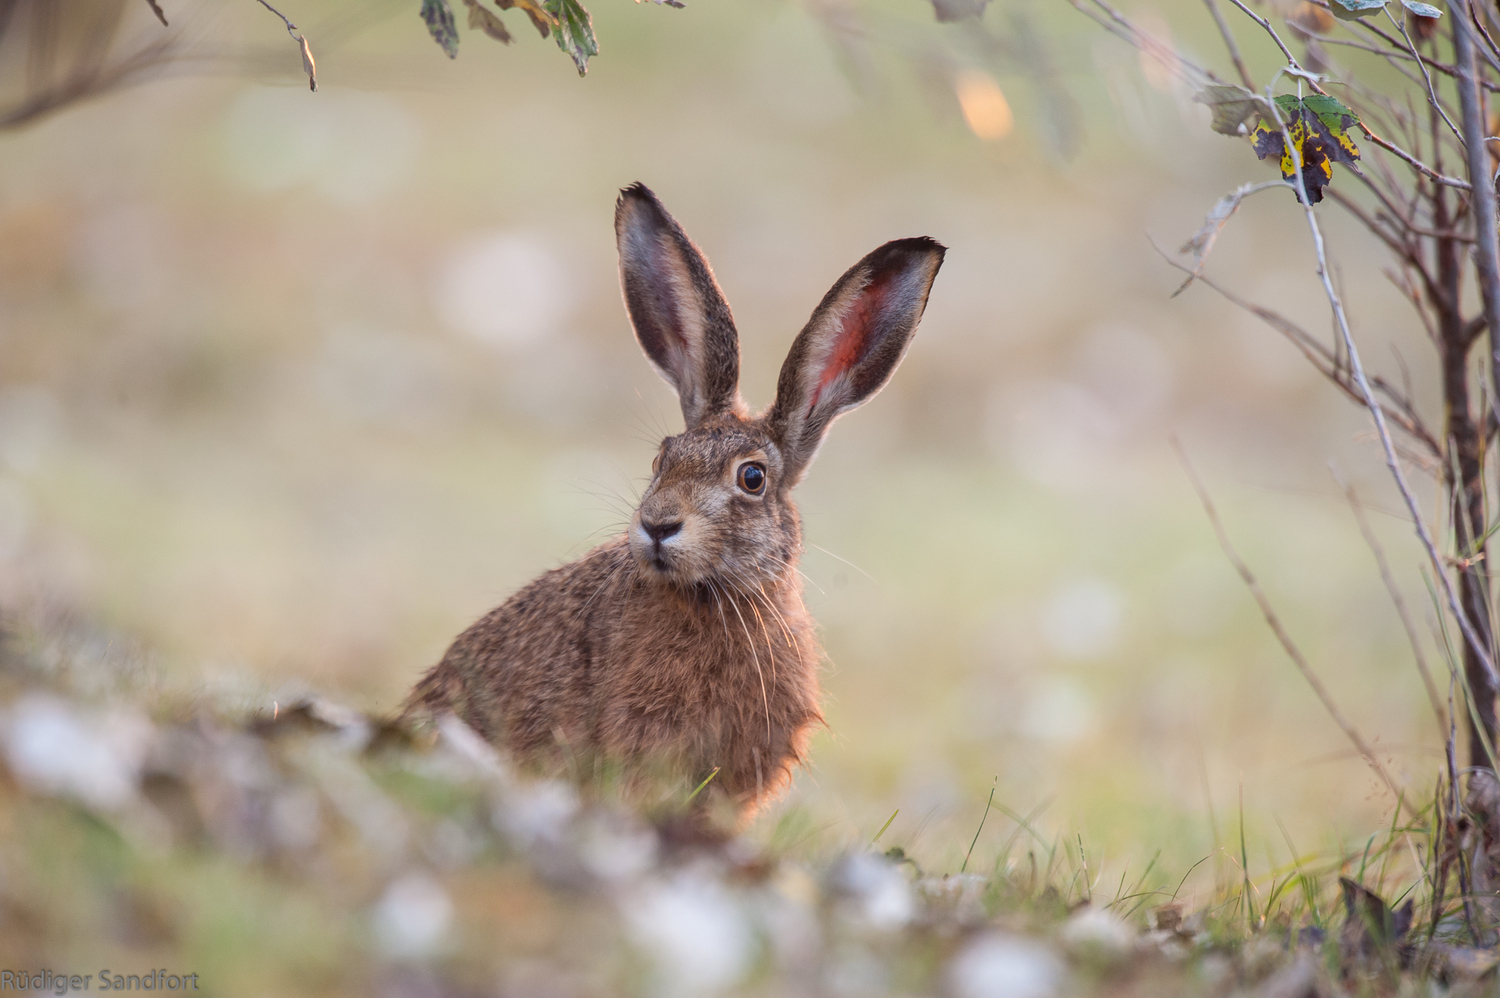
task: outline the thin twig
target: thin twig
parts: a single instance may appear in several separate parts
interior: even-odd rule
[[[1245,300],[1206,275],[1199,274],[1197,279],[1230,302],[1254,315],[1288,339],[1319,372],[1355,402],[1364,404],[1364,400],[1332,352],[1308,332],[1277,312]],[[1386,412],[1397,426],[1428,449],[1434,458],[1440,458],[1443,450],[1437,440],[1421,421],[1414,405],[1384,379],[1376,377],[1375,385],[1395,408]],[[1167,263],[1185,273],[1192,274],[1192,270],[1172,258],[1153,243],[1154,247]]]
[[[1360,121],[1358,126],[1370,140],[1395,155],[1437,183],[1461,190],[1472,190],[1470,183],[1460,179],[1447,176],[1423,163],[1411,155],[1371,130],[1364,122]]]
[[[1403,262],[1412,262],[1412,248],[1381,226],[1379,219],[1386,218],[1393,227],[1397,224],[1395,220],[1391,220],[1386,213],[1378,213],[1374,218],[1352,199],[1331,187],[1325,190],[1325,195],[1338,204],[1359,221],[1374,235],[1378,238]],[[1403,232],[1410,231],[1410,227],[1403,224],[1399,226]],[[1368,178],[1364,178],[1367,183],[1371,183]]]
[[[1285,629],[1254,575],[1232,545],[1209,494],[1196,472],[1179,440],[1174,435],[1169,439],[1190,480],[1210,522],[1220,546],[1253,597],[1269,626],[1286,653],[1320,701],[1330,716],[1392,795],[1416,817],[1417,812],[1405,799],[1367,742],[1340,711],[1326,688]]]
[[[1306,73],[1283,41],[1267,19],[1255,13],[1240,0],[1229,0],[1233,4],[1263,28],[1271,37],[1281,50],[1288,64],[1300,73]]]
[[[1388,59],[1400,59],[1412,62],[1413,58],[1409,53],[1398,51],[1391,51],[1359,41],[1316,35],[1312,36],[1322,43],[1351,48],[1382,56]],[[1431,69],[1451,77],[1457,75],[1457,70],[1451,65],[1427,57],[1421,60]],[[1500,85],[1484,79],[1481,83],[1489,92],[1500,92]]]
[[[1480,31],[1491,46],[1473,44],[1474,51],[1483,56],[1486,62],[1495,70],[1500,71],[1500,58],[1493,49],[1493,41],[1488,38],[1488,34],[1477,28],[1477,22],[1471,18],[1466,4],[1459,3],[1450,5],[1450,11],[1453,16],[1453,23],[1465,33]],[[1455,47],[1455,66],[1459,62],[1457,49]],[[1471,35],[1470,42],[1474,42]],[[1455,35],[1461,32],[1456,30]]]
[[[1229,54],[1244,85],[1247,89],[1254,91],[1258,89],[1254,83],[1246,65],[1243,60],[1236,41],[1215,0],[1203,0],[1216,24],[1225,44]]]
[[[289,19],[266,0],[256,0],[263,6],[283,21],[290,36],[298,43],[303,63],[304,72],[308,74],[310,90],[317,92],[316,65],[307,39]]]
[[[1213,73],[1187,60],[1178,52],[1134,25],[1130,20],[1104,0],[1090,0],[1094,5],[1105,12],[1110,20],[1128,32],[1133,36],[1136,47],[1147,51],[1169,68],[1184,67],[1193,71],[1201,79],[1216,79]]]
[[[1425,82],[1430,104],[1437,111],[1454,135],[1463,143],[1464,138],[1448,116],[1435,90],[1426,66],[1410,37],[1404,24],[1398,23],[1391,14],[1388,7],[1381,7],[1384,14],[1400,32],[1407,45],[1409,51],[1417,63]]]
[[[1393,577],[1383,550],[1369,523],[1353,485],[1343,481],[1335,469],[1334,477],[1344,491],[1361,532],[1376,561],[1380,574],[1395,607],[1412,649],[1417,667],[1433,710],[1441,734],[1447,735],[1448,722],[1415,627],[1411,619],[1404,599]]]

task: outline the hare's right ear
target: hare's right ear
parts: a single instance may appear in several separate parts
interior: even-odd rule
[[[738,338],[731,313],[704,257],[648,188],[638,183],[623,190],[617,202],[615,219],[623,297],[638,340],[651,362],[676,391],[689,430],[716,415],[742,409],[737,387],[739,364]]]
[[[844,274],[823,299],[792,346],[780,373],[776,398],[766,417],[772,434],[782,452],[786,482],[797,482],[814,456],[833,419],[865,402],[888,381],[907,349],[925,307],[928,295],[945,253],[945,247],[926,237],[896,240],[877,248]]]

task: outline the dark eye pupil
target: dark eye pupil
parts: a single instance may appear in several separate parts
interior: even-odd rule
[[[747,464],[740,469],[740,483],[745,490],[752,493],[757,493],[761,491],[764,485],[765,473],[759,466],[752,464]]]

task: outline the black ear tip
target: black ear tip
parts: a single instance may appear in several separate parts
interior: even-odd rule
[[[947,247],[931,238],[925,236],[895,240],[885,244],[871,254],[872,260],[878,266],[890,265],[905,266],[921,260],[931,260],[934,271],[941,265],[945,257]]]
[[[653,191],[640,182],[636,182],[622,189],[616,203],[616,227],[622,225],[628,214],[638,220],[642,218],[641,211],[644,210],[646,219],[650,219],[652,224],[659,226],[670,223],[670,217]]]
[[[621,189],[617,202],[617,206],[622,206],[627,200],[641,200],[653,204],[659,204],[657,197],[644,183],[637,181]]]
[[[927,236],[923,236],[899,241],[908,245],[909,249],[914,252],[926,252],[935,253],[941,261],[947,250],[946,246]]]

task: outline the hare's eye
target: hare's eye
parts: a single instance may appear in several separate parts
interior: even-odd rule
[[[755,462],[747,462],[739,467],[737,474],[737,484],[743,490],[754,495],[759,495],[764,491],[766,479],[765,466]]]

